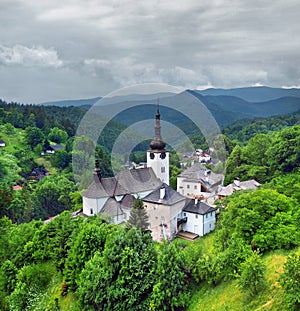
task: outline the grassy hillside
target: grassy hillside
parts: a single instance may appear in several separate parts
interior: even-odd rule
[[[236,279],[222,282],[216,286],[213,286],[205,283],[195,286],[191,299],[191,302],[186,311],[232,311],[236,310],[239,311],[243,310],[247,311],[272,310],[289,310],[284,307],[282,297],[282,290],[278,283],[279,276],[283,271],[283,266],[287,257],[292,251],[275,250],[264,255],[262,259],[267,268],[265,274],[267,281],[267,285],[264,291],[260,292],[257,296],[251,297],[245,293],[241,292]],[[210,253],[213,248],[214,232],[205,237],[197,240],[196,242],[183,242],[190,248],[195,248],[200,247]],[[300,254],[300,249],[295,250]],[[176,243],[182,243],[179,239]]]

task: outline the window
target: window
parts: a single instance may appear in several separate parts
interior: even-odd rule
[[[90,214],[93,215],[93,209],[91,207],[90,212]]]
[[[161,167],[161,173],[165,173],[165,167]]]
[[[210,214],[210,217],[212,217],[212,211]]]
[[[206,218],[208,218],[208,214],[206,214]]]
[[[195,218],[198,219],[198,215],[196,213]]]
[[[197,190],[197,185],[196,186],[195,184],[194,189]]]
[[[184,211],[183,216],[186,217],[186,213]]]
[[[190,187],[190,185],[187,185],[187,189],[191,188]]]
[[[210,223],[209,226],[210,230],[212,226]]]
[[[126,221],[127,217],[127,214],[125,212],[124,214],[124,218]]]
[[[155,156],[154,153],[150,153],[150,159],[154,159]]]

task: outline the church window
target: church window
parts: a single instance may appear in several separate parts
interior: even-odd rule
[[[154,159],[155,156],[154,153],[150,153],[150,159]]]
[[[91,207],[90,212],[90,214],[93,215],[93,209]]]
[[[165,159],[166,156],[165,153],[161,153],[160,156],[161,159]]]
[[[161,167],[161,173],[165,173],[165,167]]]

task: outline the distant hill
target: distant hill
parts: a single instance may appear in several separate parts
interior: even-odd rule
[[[248,87],[250,88],[222,89],[209,89],[201,91],[197,90],[188,90],[179,94],[169,93],[147,94],[131,94],[102,99],[99,103],[99,111],[104,112],[101,108],[102,105],[109,107],[110,113],[106,116],[114,115],[120,110],[120,114],[116,115],[116,120],[126,125],[129,125],[147,118],[153,118],[156,110],[156,99],[160,98],[162,119],[167,121],[177,126],[186,127],[190,127],[190,121],[182,114],[178,113],[179,108],[183,111],[189,108],[189,104],[186,104],[186,98],[183,93],[191,94],[200,100],[208,109],[212,114],[220,126],[225,126],[239,119],[248,118],[266,117],[284,114],[291,114],[300,109],[300,89],[284,89],[265,87]],[[41,105],[70,106],[79,106],[88,109],[102,98],[97,96],[96,98],[75,100],[68,100],[44,103]],[[134,108],[128,110],[126,107],[129,107],[128,103],[134,103]],[[173,109],[163,107],[164,103],[173,108]]]
[[[65,100],[59,101],[45,102],[40,104],[40,105],[51,106],[65,107],[72,106],[78,107],[80,106],[84,106],[88,107],[91,106],[101,99],[101,97],[98,97],[94,98],[85,99],[73,100]]]
[[[193,91],[205,96],[207,95],[218,96],[222,95],[239,97],[240,98],[250,102],[260,102],[272,100],[283,97],[295,97],[300,98],[300,88],[283,89],[285,88],[274,88],[263,86],[257,87],[248,87],[228,89],[219,89],[211,88],[204,90],[193,90]]]

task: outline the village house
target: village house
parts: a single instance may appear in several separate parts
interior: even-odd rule
[[[5,141],[1,139],[0,142],[0,147],[5,147],[6,145]]]
[[[246,190],[255,190],[262,185],[255,180],[240,181],[240,179],[238,178],[236,178],[233,183],[230,184],[224,187],[222,187],[218,193],[218,198],[221,199],[228,196],[232,195],[235,191]]]
[[[49,154],[53,154],[57,151],[59,150],[63,150],[65,148],[60,144],[56,144],[54,145],[50,145],[46,148],[45,152]]]
[[[180,174],[177,177],[177,191],[181,194],[191,198],[206,199],[206,200],[210,198],[213,202],[216,198],[216,196],[223,182],[224,176],[223,174],[217,174],[206,168],[203,164],[198,162],[186,169]]]

